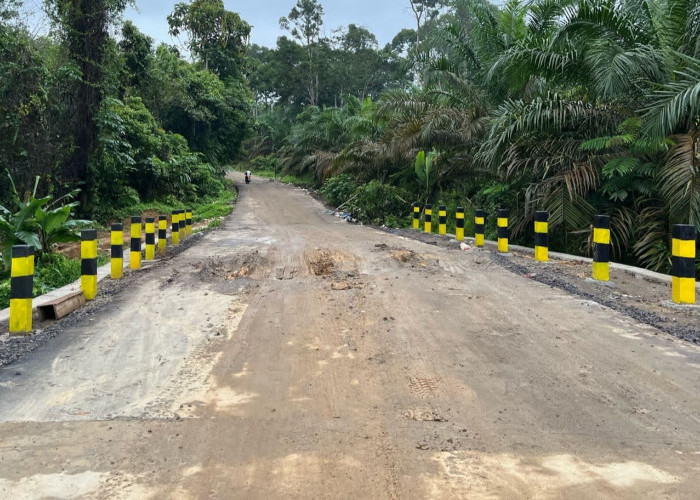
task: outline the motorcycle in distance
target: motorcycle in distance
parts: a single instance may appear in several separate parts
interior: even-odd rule
[[[250,171],[246,171],[244,175],[246,185],[247,184],[249,184],[251,180],[251,175],[252,175]]]

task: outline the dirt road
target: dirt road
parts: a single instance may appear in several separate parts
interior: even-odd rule
[[[223,227],[180,255],[134,277],[132,284],[46,345],[0,371],[0,498],[545,498],[697,498],[700,473],[700,349],[605,308],[513,274],[494,264],[485,252],[460,253],[346,223],[325,213],[322,206],[302,191],[260,180],[242,186],[237,209]]]

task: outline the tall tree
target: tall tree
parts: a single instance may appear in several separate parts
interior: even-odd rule
[[[176,4],[172,13],[168,17],[170,35],[177,36],[184,31],[188,36],[187,45],[191,53],[203,63],[206,69],[210,69],[223,79],[240,73],[242,63],[249,40],[251,26],[241,19],[238,13],[226,10],[223,0],[193,0],[190,4],[182,3]]]
[[[138,29],[131,21],[126,21],[122,28],[122,38],[118,45],[123,54],[125,67],[125,84],[132,87],[139,88],[144,84],[148,77],[153,60],[153,39],[142,33]]]
[[[79,69],[81,77],[76,94],[74,120],[74,149],[67,163],[66,170],[66,180],[78,181],[90,186],[89,172],[88,167],[91,155],[96,147],[98,130],[96,118],[103,99],[102,87],[104,76],[105,49],[108,38],[108,29],[112,21],[123,12],[130,0],[46,0],[48,10],[66,42],[71,59]],[[83,190],[82,197],[86,196],[87,192]]]
[[[286,30],[305,47],[307,55],[308,83],[308,93],[309,103],[313,106],[317,105],[319,100],[319,78],[316,60],[321,39],[321,31],[323,24],[323,6],[316,0],[297,0],[296,4],[292,9],[287,17],[280,18],[279,23],[281,28]]]
[[[416,21],[416,41],[418,45],[420,45],[421,37],[421,29],[425,22],[435,17],[438,13],[442,2],[439,0],[409,0],[410,5]]]

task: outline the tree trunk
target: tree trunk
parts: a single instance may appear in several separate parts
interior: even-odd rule
[[[77,91],[74,130],[74,150],[66,165],[67,178],[89,185],[88,165],[90,157],[96,147],[98,133],[96,119],[103,97],[101,87],[103,76],[103,50],[107,35],[107,16],[105,0],[72,0],[65,27],[68,32],[69,47],[71,57],[80,67],[82,75]]]

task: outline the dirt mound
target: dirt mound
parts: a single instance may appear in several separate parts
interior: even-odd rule
[[[249,278],[254,279],[262,276],[267,269],[268,260],[257,251],[255,251],[242,255],[238,255],[231,259],[227,259],[215,258],[196,264],[199,274],[205,279],[216,278],[214,279],[234,280],[242,278]]]
[[[413,268],[431,268],[436,266],[439,264],[439,260],[433,256],[420,254],[412,250],[400,248],[394,248],[389,250],[389,257],[400,263],[409,265]]]
[[[317,248],[318,249],[309,250],[305,252],[304,258],[310,273],[316,276],[328,276],[333,274],[342,269],[347,270],[354,270],[356,266],[356,257],[342,250],[337,249]]]
[[[306,262],[311,274],[318,276],[324,276],[332,274],[336,265],[333,253],[327,249],[314,249],[306,252],[305,257]]]

